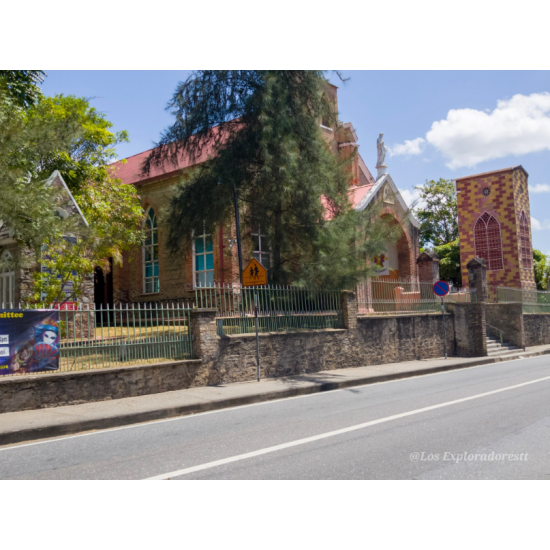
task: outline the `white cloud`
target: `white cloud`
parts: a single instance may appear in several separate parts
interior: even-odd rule
[[[550,229],[550,219],[546,219],[542,222],[531,216],[531,226],[532,230],[537,231],[545,229],[547,230]]]
[[[423,208],[426,202],[420,199],[420,194],[419,190],[413,189],[414,190],[404,189],[399,189],[399,193],[400,193],[407,206],[417,208]],[[416,204],[412,204],[417,200]]]
[[[426,141],[438,149],[448,160],[447,164],[448,168],[472,167],[484,161],[501,158],[510,155],[521,155],[550,149],[550,92],[529,94],[529,96],[518,94],[507,100],[499,100],[495,109],[491,113],[473,109],[454,109],[449,111],[446,119],[434,122],[430,130],[426,135]]]
[[[529,185],[529,192],[532,193],[545,193],[550,192],[550,185],[546,184],[538,184],[534,185]]]
[[[424,148],[425,139],[420,137],[412,140],[407,140],[402,144],[398,144],[390,148],[389,147],[390,156],[407,155],[416,155],[421,154]]]

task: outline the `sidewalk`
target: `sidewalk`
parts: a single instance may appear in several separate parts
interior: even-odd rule
[[[533,347],[505,357],[490,357],[435,359],[326,371],[277,379],[267,379],[260,382],[244,382],[221,386],[209,386],[129,398],[76,405],[0,414],[0,445],[4,445],[144,422],[266,401],[409,377],[518,359],[550,354],[550,345]]]

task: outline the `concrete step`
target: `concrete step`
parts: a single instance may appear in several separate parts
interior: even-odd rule
[[[488,350],[488,356],[494,357],[495,356],[505,356],[514,354],[521,350],[517,349],[516,347],[512,347],[512,348],[497,350],[491,351]]]
[[[488,343],[487,346],[487,350],[492,349],[494,350],[499,349],[503,349],[516,348],[516,346],[513,346],[507,343],[502,344],[498,343]]]

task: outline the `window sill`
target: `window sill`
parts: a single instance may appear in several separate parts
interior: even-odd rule
[[[160,290],[159,292],[147,293],[143,293],[139,294],[140,297],[145,296],[153,296],[161,294]]]

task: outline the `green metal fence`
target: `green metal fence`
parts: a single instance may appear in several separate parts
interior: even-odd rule
[[[441,299],[433,293],[433,283],[424,283],[409,279],[403,280],[397,280],[372,278],[358,284],[356,290],[358,305],[358,313],[364,315],[397,314],[441,312]],[[467,289],[462,289],[458,291],[452,291],[443,299],[444,303],[469,302],[476,302],[476,293]]]
[[[59,368],[58,372],[64,372],[180,360],[193,358],[193,344],[189,329],[190,325],[190,305],[181,303],[172,304],[134,303],[95,309],[87,304],[65,304],[60,307],[37,304],[24,309],[57,309],[59,313]],[[25,369],[13,374],[26,374]]]
[[[489,287],[489,297],[496,296],[496,303],[512,303],[510,302],[522,303],[522,309],[524,313],[550,313],[550,291],[542,291],[534,289],[523,289],[503,287]]]
[[[199,308],[215,308],[217,312],[217,327],[219,336],[255,332],[255,322],[254,295],[258,296],[258,316],[259,332],[292,331],[310,329],[342,328],[343,322],[339,291],[306,289],[274,285],[259,287],[243,287],[228,284],[195,289],[195,306]]]

